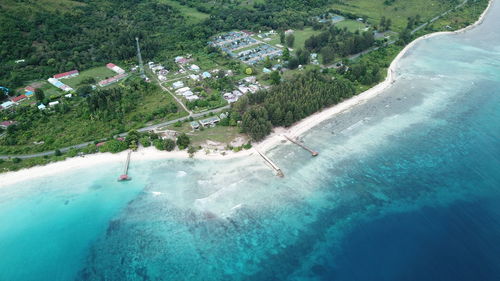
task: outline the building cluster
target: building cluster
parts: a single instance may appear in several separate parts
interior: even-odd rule
[[[98,84],[100,87],[104,87],[110,85],[119,81],[127,77],[126,71],[112,63],[109,63],[105,66],[109,69],[118,74],[114,76],[100,81],[99,80]]]
[[[256,80],[256,76],[249,76],[239,81],[239,82],[236,89],[231,92],[228,92],[223,95],[224,99],[229,103],[233,103],[235,102],[241,97],[246,94],[251,93],[255,93],[263,88]]]
[[[73,91],[74,89],[60,81],[62,79],[66,79],[78,76],[80,71],[76,70],[72,70],[67,72],[61,73],[55,75],[51,78],[48,79],[48,82],[54,86],[66,92]]]
[[[236,54],[236,58],[240,59],[243,62],[250,65],[253,65],[267,58],[271,59],[282,56],[282,50],[267,44],[263,44],[249,50],[242,51]]]
[[[261,41],[254,39],[251,32],[237,31],[234,31],[218,36],[213,40],[209,42],[210,45],[219,48],[233,58],[236,58],[245,63],[251,65],[253,65],[269,57],[271,59],[277,57],[282,56],[282,50]],[[245,50],[238,52],[237,51],[243,49]]]
[[[227,113],[222,113],[218,116],[214,116],[197,121],[194,121],[190,122],[190,125],[193,130],[196,130],[201,128],[201,127],[205,128],[214,127],[219,122],[223,119],[228,118],[228,113],[226,112]]]
[[[59,79],[53,78],[49,78],[48,81],[49,83],[58,88],[66,92],[68,92],[74,90],[74,89],[58,80]]]
[[[150,62],[149,61],[148,66],[155,75],[157,75],[158,79],[163,82],[167,80],[167,75],[169,72],[165,67],[160,64],[155,64],[154,62]]]
[[[180,73],[185,73],[187,69],[193,73],[187,76],[186,76],[195,81],[200,81],[204,79],[208,79],[213,77],[213,73],[220,71],[218,70],[212,70],[211,73],[207,71],[202,71],[200,67],[196,64],[192,64],[188,66],[181,65],[181,63],[178,63],[181,67]],[[175,94],[184,97],[188,101],[195,101],[201,98],[190,89],[192,88],[186,87],[184,81],[180,80],[173,83],[172,86],[173,90],[175,90]],[[179,61],[177,58],[184,58],[182,57],[177,57],[175,61]]]
[[[182,87],[176,90],[175,93],[177,95],[183,96],[186,100],[190,101],[194,101],[200,99],[200,97],[192,92],[190,88],[188,87],[184,87],[184,83],[181,81],[177,81],[179,82],[174,83],[174,88],[178,87]]]

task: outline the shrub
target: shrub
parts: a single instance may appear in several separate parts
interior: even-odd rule
[[[179,148],[179,149],[183,150],[190,145],[190,140],[188,136],[184,133],[183,133],[177,138],[177,142],[176,142]]]
[[[164,146],[165,150],[170,151],[174,150],[176,145],[174,141],[171,139],[166,139],[164,143]]]

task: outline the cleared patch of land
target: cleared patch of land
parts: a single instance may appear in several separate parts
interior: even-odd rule
[[[308,27],[301,30],[295,30],[293,34],[295,37],[294,49],[297,49],[304,48],[305,42],[305,41],[313,35],[317,35],[321,33],[323,31],[319,30],[313,30],[313,28],[309,27]]]
[[[366,17],[369,22],[374,25],[378,25],[382,16],[384,16],[392,21],[392,29],[399,31],[403,30],[406,26],[408,17],[414,17],[418,14],[424,22],[436,16],[457,4],[450,1],[428,0],[397,0],[388,5],[384,4],[385,0],[344,0],[344,1],[337,3],[331,5],[331,8],[337,9],[341,11],[355,14],[361,17]]]
[[[60,81],[75,89],[79,86],[81,82],[87,79],[92,78],[96,81],[92,83],[96,83],[100,81],[116,75],[118,74],[104,66],[100,67],[97,67],[93,68],[83,71],[77,76],[72,78],[67,79],[63,79]]]
[[[183,132],[189,135],[190,138],[193,145],[197,146],[200,145],[205,144],[207,140],[220,143],[225,146],[238,137],[242,137],[247,138],[246,136],[241,134],[238,127],[226,126],[218,126],[210,128],[205,128],[202,130],[197,130],[193,131],[189,123],[190,122],[184,122],[181,127],[176,127],[172,125],[168,127],[168,129],[177,131],[182,133]]]
[[[336,27],[341,29],[346,28],[350,31],[352,32],[359,31],[364,31],[365,27],[366,29],[366,24],[363,23],[358,21],[352,20],[345,20],[335,24]]]
[[[208,18],[209,16],[208,14],[200,12],[195,8],[190,7],[186,5],[183,5],[177,1],[173,0],[160,0],[160,2],[165,3],[166,3],[177,9],[187,18],[193,21],[198,22],[202,21]]]

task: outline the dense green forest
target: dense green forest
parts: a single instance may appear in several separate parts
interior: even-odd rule
[[[203,1],[187,1],[183,4],[195,6],[198,10],[211,14],[209,18],[202,22],[195,22],[168,3],[155,0],[57,0],[27,1],[5,0],[0,3],[0,81],[0,85],[15,88],[30,80],[49,77],[54,74],[76,68],[82,70],[111,61],[123,61],[136,58],[134,38],[139,36],[143,49],[143,57],[151,59],[156,58],[166,58],[173,55],[203,50],[209,37],[221,31],[236,29],[283,29],[293,27],[303,27],[307,18],[307,11],[325,4],[328,0],[316,1],[291,0],[285,1],[270,0],[261,5],[257,3],[252,6],[233,4],[227,5],[225,1],[218,1],[208,4]],[[15,64],[14,60],[26,59],[24,63]]]
[[[358,32],[354,33],[350,32],[345,29],[340,29],[334,26],[316,36],[312,36],[305,41],[305,46],[309,51],[322,54],[324,64],[325,63],[331,63],[336,58],[340,58],[348,55],[355,54],[367,49],[373,45],[375,41],[373,33],[369,31],[361,33]]]
[[[270,89],[266,91],[261,91],[244,99],[240,99],[233,107],[234,113],[242,116],[242,125],[243,131],[249,134],[253,139],[258,141],[262,139],[270,133],[273,126],[289,126],[298,121],[324,108],[337,103],[356,94],[353,85],[350,81],[336,77],[333,81],[331,76],[323,74],[318,71],[311,71],[296,76],[292,79]]]
[[[185,113],[181,112],[175,103],[155,84],[145,83],[140,78],[126,80],[121,84],[109,89],[97,90],[70,98],[62,98],[59,104],[55,105],[52,110],[41,110],[32,106],[20,106],[15,111],[5,110],[0,112],[0,120],[16,120],[18,124],[8,127],[5,137],[0,138],[0,154],[20,154],[37,151],[44,151],[95,140],[125,132],[131,129],[139,128],[152,121],[160,121],[180,117]]]

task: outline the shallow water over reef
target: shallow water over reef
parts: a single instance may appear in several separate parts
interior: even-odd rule
[[[321,154],[314,158],[298,147],[289,144],[280,146],[267,153],[284,170],[285,178],[276,178],[258,157],[215,162],[194,160],[133,161],[130,171],[133,181],[118,184],[115,179],[121,163],[72,172],[0,189],[0,280],[350,280],[500,280],[500,274],[500,55],[500,6],[496,0],[483,25],[466,33],[435,37],[418,43],[401,61],[397,70],[398,80],[392,87],[372,100],[321,124],[301,138]]]

